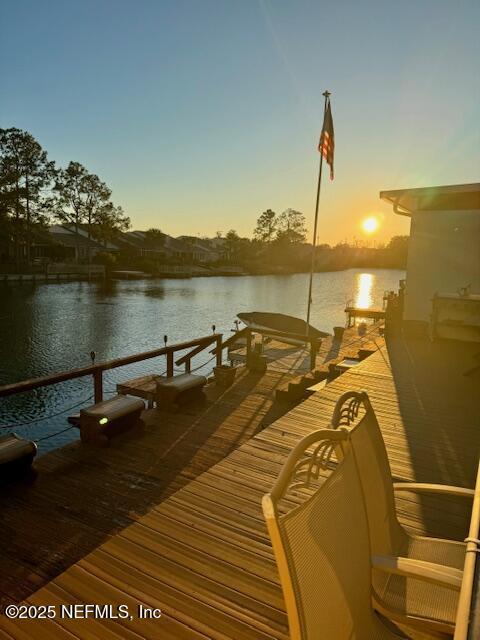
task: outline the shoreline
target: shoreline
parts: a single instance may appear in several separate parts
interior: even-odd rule
[[[168,280],[200,278],[229,277],[236,278],[241,277],[272,276],[287,276],[301,274],[308,274],[309,270],[281,271],[233,272],[220,270],[216,273],[209,270],[204,273],[194,272],[174,272],[153,274],[136,270],[118,269],[118,275],[100,272],[84,273],[61,273],[47,274],[43,273],[29,274],[0,274],[0,284],[17,283],[43,283],[41,284],[60,282],[88,281],[146,280]],[[314,271],[315,274],[326,273],[337,273],[354,269],[373,270],[404,271],[406,267],[376,266],[348,266],[343,268],[319,270]]]

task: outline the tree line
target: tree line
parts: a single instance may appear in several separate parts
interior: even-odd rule
[[[0,130],[0,244],[0,252],[8,255],[12,253],[15,264],[32,261],[32,243],[41,239],[48,241],[47,226],[53,222],[72,225],[77,232],[81,224],[85,225],[89,239],[94,238],[106,244],[119,231],[127,230],[130,226],[130,221],[120,206],[116,206],[111,199],[112,191],[97,175],[90,172],[80,162],[72,161],[65,167],[58,167],[39,143],[29,132],[14,128]],[[77,233],[77,257],[79,237]]]
[[[240,237],[235,230],[230,230],[226,235],[228,252],[234,261],[246,267],[252,273],[266,273],[307,271],[311,269],[312,245],[306,242],[306,219],[302,213],[290,208],[279,214],[270,209],[263,212],[257,220],[252,239]],[[341,242],[333,246],[326,244],[318,245],[315,250],[314,269],[318,271],[338,270],[356,267],[375,268],[395,268],[402,269],[406,266],[408,246],[408,236],[395,236],[386,244],[372,248]]]
[[[30,133],[16,128],[0,129],[0,257],[5,256],[17,266],[22,262],[32,263],[32,244],[48,244],[52,242],[47,226],[54,222],[69,225],[75,232],[78,259],[80,238],[78,231],[80,227],[86,230],[88,239],[93,238],[105,246],[122,232],[130,229],[130,220],[121,208],[112,202],[112,190],[98,177],[77,161],[70,161],[66,167],[59,167]],[[287,272],[310,270],[311,246],[306,241],[306,220],[302,212],[289,208],[279,214],[268,208],[258,217],[252,238],[240,237],[233,228],[225,236],[225,248],[223,261],[239,264],[252,273]],[[376,249],[367,249],[341,243],[333,247],[322,245],[316,248],[315,265],[318,270],[340,269],[358,266],[404,268],[406,263],[407,236],[396,236],[387,245]],[[156,228],[146,231],[146,244],[152,248],[161,248],[164,234]],[[90,243],[87,243],[88,261],[90,262]],[[119,258],[121,262],[128,259],[121,252]]]

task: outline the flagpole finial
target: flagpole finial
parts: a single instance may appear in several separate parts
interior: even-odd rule
[[[331,95],[331,91],[330,93],[327,89],[326,91],[324,91],[322,95],[326,98],[327,98]]]

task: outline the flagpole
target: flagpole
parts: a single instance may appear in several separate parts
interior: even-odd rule
[[[309,284],[308,298],[306,326],[306,334],[308,337],[312,297],[312,293],[313,275],[315,263],[315,253],[317,233],[319,204],[320,196],[323,161],[323,153],[320,151],[320,157],[318,179],[317,186],[316,199],[315,212],[314,227],[311,260],[311,266]],[[322,95],[324,96],[324,121],[329,97],[331,95],[329,91],[325,91]]]

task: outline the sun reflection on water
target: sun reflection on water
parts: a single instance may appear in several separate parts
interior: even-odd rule
[[[356,279],[355,307],[365,309],[369,308],[373,302],[373,297],[372,295],[374,278],[373,274],[367,273],[360,273],[362,274],[357,274]]]

